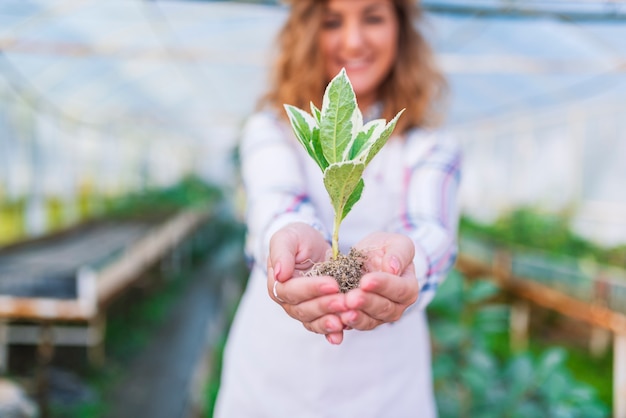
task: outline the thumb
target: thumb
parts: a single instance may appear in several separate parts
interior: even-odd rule
[[[369,235],[357,244],[356,248],[365,252],[368,258],[367,262],[372,271],[381,271],[397,275],[401,274],[406,268],[412,264],[415,253],[415,246],[412,240],[405,235],[396,233],[380,232],[376,232]]]
[[[270,244],[268,262],[268,274],[273,273],[275,281],[283,282],[292,277],[295,269],[295,260],[298,249],[298,243],[296,237],[288,233],[284,230],[280,230],[271,237]]]
[[[389,235],[384,247],[384,253],[382,261],[382,266],[383,271],[396,275],[401,275],[407,268],[413,264],[415,253],[415,246],[412,240],[406,236],[399,234]]]

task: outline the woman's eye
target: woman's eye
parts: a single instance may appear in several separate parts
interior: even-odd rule
[[[364,21],[369,24],[379,24],[384,22],[384,17],[379,15],[367,15],[369,16],[365,16]]]
[[[338,19],[327,19],[323,21],[323,25],[322,25],[324,29],[335,29],[340,27],[341,25],[341,21]]]

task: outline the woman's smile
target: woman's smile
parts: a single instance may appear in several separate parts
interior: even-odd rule
[[[320,42],[328,80],[335,76],[341,69],[345,68],[355,91],[360,107],[367,108],[377,100],[379,87],[388,75],[396,60],[399,25],[392,0],[331,0],[326,4]]]

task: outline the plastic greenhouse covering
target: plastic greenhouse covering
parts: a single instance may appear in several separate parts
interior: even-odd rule
[[[283,5],[236,2],[97,0],[3,0],[0,4],[0,200],[26,198],[35,204],[49,194],[69,200],[84,186],[113,196],[148,185],[169,185],[190,172],[231,187],[234,183],[232,154],[241,124],[254,108],[255,100],[264,88],[275,35],[287,12]],[[516,205],[536,205],[548,210],[575,208],[577,229],[591,238],[606,243],[626,242],[626,137],[626,11],[619,3],[595,1],[479,1],[423,0],[427,15],[424,29],[449,80],[451,96],[445,127],[457,135],[465,150],[462,190],[463,211],[480,219],[489,219]]]

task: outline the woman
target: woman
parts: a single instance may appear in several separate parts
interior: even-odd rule
[[[454,142],[428,127],[444,85],[441,75],[434,67],[432,54],[413,24],[420,11],[412,0],[294,0],[279,39],[280,52],[275,65],[273,86],[262,102],[262,109],[247,122],[241,145],[242,171],[248,199],[247,223],[248,229],[247,250],[253,262],[251,276],[234,321],[225,352],[222,383],[216,407],[216,417],[423,417],[436,417],[432,385],[428,329],[424,309],[455,259],[459,154]],[[282,110],[285,103],[307,109],[310,100],[320,107],[325,86],[341,69],[345,67],[366,120],[381,117],[390,120],[400,109],[406,108],[391,139],[369,165],[364,174],[365,188],[361,198],[342,223],[340,236],[343,253],[353,246],[367,252],[369,273],[364,276],[359,287],[343,295],[332,277],[300,277],[313,263],[327,259],[333,214],[319,169],[298,144]]]

